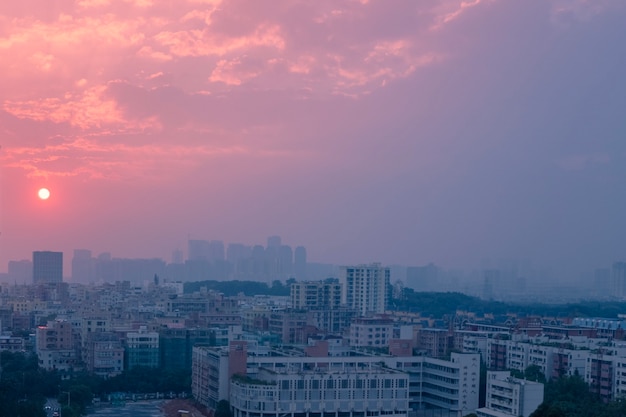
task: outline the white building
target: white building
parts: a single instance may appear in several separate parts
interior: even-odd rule
[[[450,361],[422,356],[410,356],[402,357],[359,354],[355,352],[348,356],[305,356],[304,352],[295,348],[264,350],[250,345],[242,356],[240,349],[233,349],[232,343],[230,348],[195,347],[192,369],[192,390],[194,399],[213,409],[219,400],[229,400],[238,417],[254,417],[255,413],[262,413],[264,417],[272,417],[278,414],[288,417],[311,417],[321,412],[330,413],[331,417],[356,417],[367,408],[365,416],[406,414],[409,410],[438,409],[467,414],[478,408],[480,368],[480,355],[452,353]],[[378,380],[368,383],[371,391],[364,391],[361,381]],[[384,392],[388,384],[394,390],[392,399]],[[355,395],[359,395],[359,404],[354,404]],[[334,380],[332,387],[323,381]],[[294,405],[287,405],[289,401],[298,403]],[[303,381],[302,389],[297,381]],[[230,383],[230,392],[225,386]]]
[[[393,328],[394,324],[392,318],[382,317],[362,317],[353,319],[349,329],[349,342],[351,347],[373,347],[380,348],[389,346],[389,341],[393,336]]]
[[[334,309],[339,307],[341,303],[341,284],[336,281],[307,281],[303,282],[298,282],[291,284],[290,292],[291,298],[291,306],[295,309]]]
[[[261,414],[266,417],[273,416],[310,416],[320,413],[329,416],[372,416],[406,417],[408,412],[408,399],[409,383],[407,374],[378,366],[358,370],[337,370],[324,372],[314,369],[307,371],[297,371],[293,369],[286,369],[279,372],[262,367],[255,375],[243,377],[234,375],[231,384],[231,403],[235,417],[252,417]]]
[[[212,409],[215,409],[219,400],[229,400],[229,372],[228,349],[214,348],[198,346],[194,346],[192,353],[192,391],[195,399],[202,404]]]
[[[509,371],[490,371],[487,375],[486,407],[476,410],[476,414],[480,417],[528,417],[543,402],[544,394],[544,384],[511,377]]]
[[[357,310],[360,315],[365,316],[374,313],[384,313],[386,309],[390,279],[390,268],[382,266],[378,263],[368,265],[350,266],[341,267],[340,274],[340,282],[342,285],[342,303]]]

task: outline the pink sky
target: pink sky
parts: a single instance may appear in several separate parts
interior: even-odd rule
[[[256,244],[277,233],[287,244],[307,246],[310,260],[337,263],[381,261],[385,263],[467,265],[492,257],[522,257],[555,264],[581,259],[581,266],[595,267],[626,258],[624,235],[626,132],[625,122],[626,4],[620,0],[554,0],[523,2],[496,0],[321,0],[317,1],[145,0],[27,0],[0,3],[0,272],[11,259],[30,259],[32,250],[61,250],[69,260],[73,248],[85,248],[122,257],[161,257],[169,261],[172,250],[186,247],[187,237]],[[49,201],[38,200],[36,191],[44,185],[53,192]]]

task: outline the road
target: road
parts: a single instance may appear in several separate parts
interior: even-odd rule
[[[46,416],[49,417],[53,417],[53,414],[55,410],[59,410],[60,406],[58,402],[55,398],[48,398],[45,405],[46,405]]]

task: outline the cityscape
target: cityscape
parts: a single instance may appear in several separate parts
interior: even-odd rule
[[[626,313],[615,317],[532,314],[523,300],[508,305],[506,312],[478,311],[440,299],[440,303],[449,304],[445,315],[439,315],[409,298],[420,293],[436,299],[439,294],[459,294],[444,290],[437,266],[406,267],[402,281],[393,276],[396,269],[376,262],[351,266],[309,265],[304,246],[293,249],[278,236],[269,236],[265,245],[224,244],[221,240],[189,240],[186,252],[175,250],[170,263],[157,259],[117,259],[106,253],[94,257],[88,249],[74,250],[70,277],[64,276],[64,252],[33,251],[32,260],[10,261],[7,276],[16,282],[2,284],[0,318],[0,352],[35,354],[39,368],[68,383],[85,374],[108,382],[141,369],[188,372],[188,384],[166,393],[126,392],[95,395],[80,409],[70,408],[69,393],[77,387],[68,385],[67,406],[48,409],[65,410],[66,415],[111,407],[125,407],[126,401],[184,401],[210,414],[227,404],[227,414],[238,417],[477,416],[485,417],[536,416],[544,402],[544,383],[565,378],[580,378],[601,404],[612,404],[626,393],[626,375],[619,370],[626,365]],[[481,295],[484,303],[494,303],[495,294],[516,294],[498,270],[484,270]],[[623,304],[624,263],[615,263],[607,279],[604,271],[599,275],[614,284],[612,301]],[[227,292],[212,288],[221,283]],[[527,292],[520,282],[519,295]],[[528,377],[531,369],[540,377]]]
[[[177,0],[24,0],[0,4],[0,417],[626,417],[626,41],[626,0],[317,0],[313,1]]]
[[[341,265],[307,261],[307,247],[284,244],[280,236],[269,236],[264,244],[225,243],[221,240],[189,239],[185,250],[174,249],[169,260],[156,257],[146,258],[118,258],[107,252],[96,254],[87,249],[74,249],[69,259],[65,253],[52,251],[34,251],[32,259],[11,260],[7,263],[6,272],[0,272],[0,281],[9,284],[25,284],[35,282],[41,273],[37,268],[55,268],[55,281],[82,284],[100,284],[108,282],[125,281],[140,287],[152,282],[155,274],[163,281],[177,282],[238,280],[271,283],[275,280],[284,281],[290,278],[301,280],[320,280],[337,275]],[[449,268],[431,263],[423,265],[388,265],[393,272],[392,285],[399,285],[423,292],[458,292],[488,300],[515,302],[528,302],[563,303],[584,300],[621,300],[626,298],[626,262],[617,260],[611,264],[598,267],[577,278],[571,277],[564,281],[558,279],[549,268],[536,267],[528,260],[484,261],[481,267],[467,269]],[[37,261],[37,256],[48,256],[45,261]]]

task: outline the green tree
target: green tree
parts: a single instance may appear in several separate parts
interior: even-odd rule
[[[606,407],[604,403],[596,396],[590,392],[588,384],[578,375],[566,376],[549,381],[545,386],[545,393],[544,402],[531,415],[531,417],[593,417],[600,416]]]
[[[214,417],[232,417],[232,414],[230,404],[227,400],[220,400],[217,405],[216,408]]]

